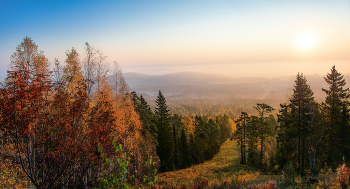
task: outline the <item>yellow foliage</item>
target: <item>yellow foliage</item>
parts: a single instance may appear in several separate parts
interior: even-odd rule
[[[234,133],[236,130],[236,124],[233,120],[229,118],[228,120],[231,133]]]
[[[195,128],[194,119],[193,117],[189,116],[183,116],[185,117],[181,120],[185,127],[186,128],[187,136],[189,136],[194,133]]]

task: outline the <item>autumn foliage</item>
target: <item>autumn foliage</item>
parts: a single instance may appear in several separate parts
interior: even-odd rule
[[[96,51],[87,44],[87,56],[93,57],[81,62],[77,52],[74,48],[66,53],[65,65],[61,67],[59,61],[55,61],[56,70],[49,72],[49,64],[43,53],[38,51],[34,42],[29,38],[25,38],[11,58],[10,70],[4,83],[0,90],[0,130],[2,142],[1,160],[10,161],[8,168],[16,166],[21,168],[16,173],[28,178],[30,182],[38,188],[87,187],[98,186],[99,178],[103,177],[104,169],[110,169],[114,167],[102,166],[101,159],[101,152],[109,158],[118,157],[123,151],[131,161],[128,171],[138,170],[138,177],[142,177],[142,164],[140,138],[139,132],[142,126],[138,116],[134,109],[127,86],[121,74],[120,68],[106,69],[102,72],[100,67],[107,64],[100,60]],[[113,147],[113,141],[124,146],[121,152],[116,153]],[[89,70],[89,74],[85,74],[84,70]],[[98,150],[98,146],[102,147],[102,152]]]

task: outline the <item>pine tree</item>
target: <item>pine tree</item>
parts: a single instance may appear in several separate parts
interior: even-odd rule
[[[207,154],[208,159],[214,158],[212,157],[219,151],[220,145],[220,134],[219,125],[213,120],[215,119],[209,119],[208,123],[207,124],[207,133],[208,131],[209,140],[208,142],[209,146]]]
[[[160,170],[163,171],[168,171],[173,170],[174,164],[174,160],[173,156],[174,152],[174,146],[173,133],[171,125],[170,115],[166,101],[160,90],[159,94],[156,100],[156,105],[155,114],[157,119],[158,137],[158,144],[157,153],[159,157],[161,162],[161,166]]]
[[[316,115],[312,112],[318,112],[318,107],[314,100],[313,93],[310,87],[307,83],[307,81],[303,74],[298,73],[296,77],[295,84],[292,96],[291,96],[288,104],[280,105],[281,109],[278,115],[278,121],[279,123],[277,140],[278,160],[281,167],[283,167],[288,161],[292,162],[297,169],[298,174],[304,175],[304,170],[307,168],[308,158],[307,158],[310,153],[309,149],[312,145],[313,140],[318,133],[315,133],[315,129],[312,129],[312,123],[315,126],[318,122],[319,116],[312,120],[312,115]]]
[[[151,140],[155,145],[156,146],[158,145],[157,138],[157,126],[156,119],[154,114],[151,110],[147,102],[143,97],[142,95],[139,97],[134,90],[133,92],[131,92],[132,99],[134,106],[134,107],[139,116],[143,126],[142,125],[142,130],[141,132],[143,136],[144,136],[148,135],[145,133],[149,133],[152,137],[153,138],[147,138],[147,140]]]
[[[350,137],[349,139],[350,133],[350,116],[349,103],[345,102],[342,105],[341,115],[341,119],[339,133],[338,137],[339,135],[340,140],[343,145],[341,148],[341,151],[344,157],[345,156],[348,160],[350,157]]]
[[[234,138],[239,140],[239,142],[241,150],[241,164],[246,164],[246,155],[245,157],[246,151],[246,127],[248,119],[248,114],[245,112],[241,112],[241,116],[235,121],[237,125],[236,124],[236,129],[235,133]]]
[[[181,116],[175,114],[171,117],[171,121],[173,128],[174,148],[174,160],[176,168],[176,169],[180,169],[182,166],[182,156],[180,148],[181,148],[180,141],[181,130],[184,128],[184,125],[182,121]]]
[[[248,120],[246,138],[247,136],[247,155],[248,155],[247,159],[247,163],[248,165],[259,166],[259,162],[258,145],[259,132],[260,122],[260,118],[256,116],[250,116]]]
[[[209,146],[208,144],[209,138],[208,133],[206,129],[206,126],[205,117],[200,116],[196,116],[195,118],[195,122],[194,141],[194,154],[195,162],[198,163],[203,163],[205,159],[204,157],[205,153]]]
[[[342,145],[343,144],[342,137],[340,137],[342,132],[346,132],[348,129],[343,128],[342,121],[342,108],[346,113],[346,108],[343,108],[343,104],[346,103],[346,100],[349,96],[349,88],[343,89],[346,83],[344,78],[342,74],[337,71],[334,65],[331,69],[331,73],[328,73],[326,77],[323,77],[329,86],[329,90],[322,88],[322,90],[327,94],[324,107],[327,116],[326,123],[326,140],[327,144],[328,152],[327,162],[334,168],[342,161],[342,157],[345,153],[347,147]]]
[[[290,99],[290,106],[292,113],[293,125],[292,129],[296,129],[297,139],[297,161],[298,159],[297,167],[298,173],[302,175],[304,174],[304,169],[306,169],[305,162],[306,164],[306,157],[307,153],[306,140],[307,137],[310,132],[309,125],[310,119],[311,121],[310,113],[312,109],[314,102],[313,92],[308,84],[306,79],[303,75],[298,73],[296,77],[295,84],[292,95]]]
[[[261,146],[260,153],[260,169],[264,168],[263,167],[263,149],[265,140],[268,134],[269,135],[271,133],[271,129],[268,124],[269,123],[265,122],[265,114],[269,113],[273,110],[275,110],[272,107],[266,104],[262,103],[263,104],[258,103],[254,108],[259,112],[260,118],[260,126],[258,131],[260,140],[260,148]]]
[[[190,166],[191,166],[190,160],[191,158],[190,156],[189,145],[187,141],[187,138],[186,133],[184,128],[182,128],[181,133],[180,139],[181,145],[182,162],[182,168],[186,168]]]
[[[289,104],[280,104],[280,108],[278,116],[277,114],[279,124],[277,138],[276,136],[277,146],[277,160],[280,167],[284,167],[284,166],[287,162],[298,158],[295,156],[294,149],[294,145],[295,133],[297,132],[291,132],[293,127],[292,126],[291,107],[290,109]]]

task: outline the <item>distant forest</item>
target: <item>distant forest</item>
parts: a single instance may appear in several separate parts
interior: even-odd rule
[[[156,95],[154,108],[150,106],[143,95],[131,91],[117,63],[108,64],[100,51],[86,43],[85,54],[81,57],[74,48],[66,52],[65,64],[61,64],[59,60],[54,60],[54,70],[49,70],[50,65],[44,54],[30,38],[26,37],[18,46],[13,54],[6,79],[0,89],[0,135],[1,139],[0,164],[0,188],[21,188],[34,186],[38,188],[115,188],[150,187],[157,182],[157,173],[178,170],[209,160],[220,150],[221,144],[228,140],[236,141],[240,149],[240,163],[256,167],[263,173],[280,173],[291,169],[298,175],[304,176],[317,174],[326,166],[334,170],[350,159],[350,117],[349,108],[350,90],[345,87],[346,83],[343,75],[333,66],[325,76],[324,81],[327,87],[322,88],[325,98],[321,101],[317,101],[311,88],[302,72],[297,74],[291,96],[277,107],[268,101],[255,103],[247,101],[245,106],[231,107],[231,102],[227,102],[225,106],[215,105],[209,103],[205,106],[182,105],[178,106],[174,105],[169,106],[161,90],[153,91]]]

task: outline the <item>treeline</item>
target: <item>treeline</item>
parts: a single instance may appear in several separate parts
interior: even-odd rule
[[[74,48],[66,52],[66,58],[63,66],[56,58],[54,64],[54,71],[49,71],[50,65],[44,54],[30,38],[26,37],[12,56],[7,76],[0,89],[0,169],[0,186],[6,188],[18,188],[34,186],[38,188],[124,188],[132,185],[141,187],[148,186],[156,179],[155,174],[158,168],[162,171],[166,171],[184,168],[204,161],[213,157],[218,151],[221,143],[230,138],[234,128],[233,121],[226,116],[209,117],[205,116],[186,116],[170,115],[164,96],[159,92],[155,112],[153,112],[142,97],[130,92],[117,63],[108,64],[101,52],[86,43],[85,48],[85,53],[82,59]]]
[[[155,149],[161,162],[160,171],[171,171],[189,167],[195,164],[201,163],[212,158],[219,150],[221,144],[232,136],[235,129],[235,124],[227,115],[221,116],[181,116],[176,114],[171,115],[163,95],[160,90],[156,102],[155,112],[153,113],[150,107],[142,96],[138,96],[135,92],[131,92],[135,108],[139,115],[144,127],[142,134],[147,140],[149,142],[150,148]]]
[[[343,162],[349,162],[350,156],[350,148],[349,144],[350,128],[349,100],[350,96],[349,88],[345,88],[346,83],[342,74],[340,74],[333,65],[330,72],[324,78],[329,87],[328,89],[321,89],[327,94],[326,99],[322,102],[316,102],[314,98],[313,93],[304,75],[298,73],[296,77],[293,93],[289,99],[288,103],[281,104],[277,117],[278,125],[275,116],[263,117],[259,103],[255,108],[259,111],[260,117],[250,116],[243,111],[237,121],[237,129],[233,137],[239,142],[241,150],[241,163],[258,166],[261,170],[273,172],[278,172],[287,166],[292,167],[296,173],[303,176],[308,175],[313,175],[326,166],[334,170]],[[263,151],[266,146],[269,150]],[[256,160],[259,156],[260,161]]]

